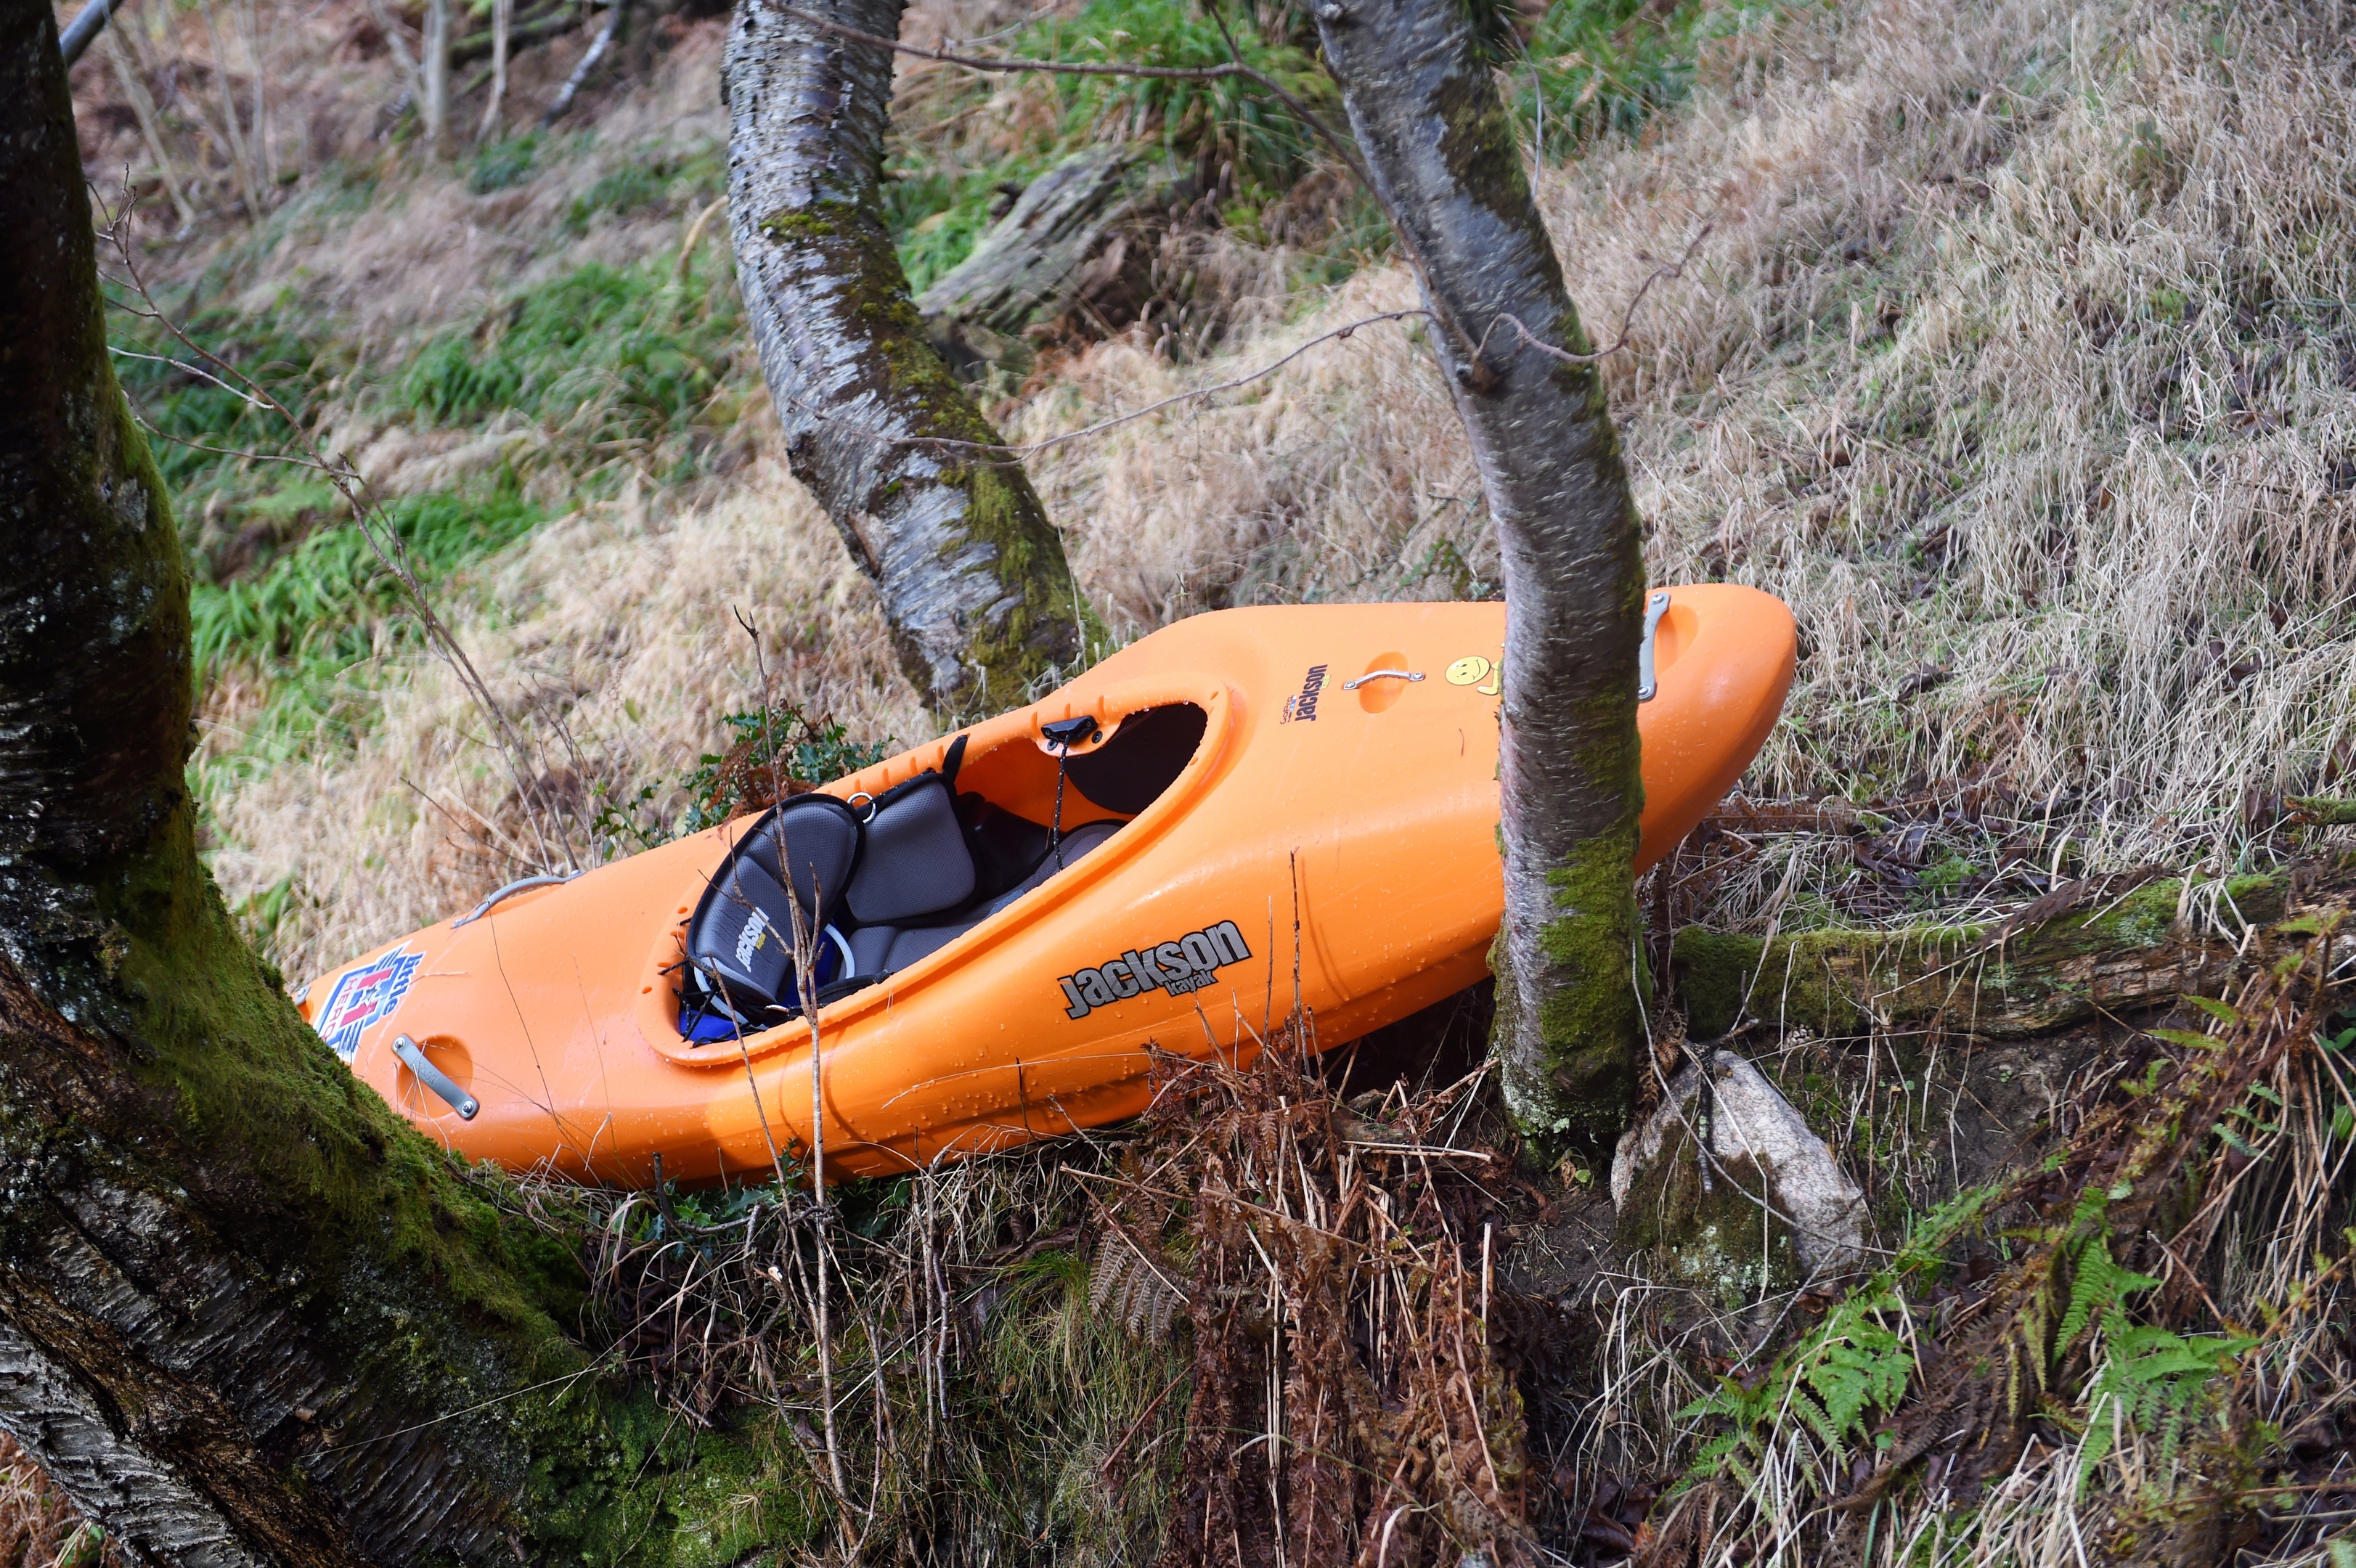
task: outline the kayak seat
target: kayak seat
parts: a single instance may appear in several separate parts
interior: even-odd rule
[[[1065,834],[1053,852],[1044,852],[1033,870],[1013,887],[991,900],[986,906],[986,914],[994,914],[1103,844],[1125,824],[1119,821],[1099,821],[1080,826]]]
[[[1005,908],[1108,840],[1123,825],[1116,820],[1088,824],[1066,834],[1054,853],[1043,851],[1037,865],[1013,887],[951,918],[923,923],[874,924],[860,926],[850,933],[849,941],[856,976],[877,978],[905,967],[938,950]]]
[[[689,975],[682,987],[683,1009],[753,1020],[770,1009],[794,1008],[791,904],[798,901],[807,929],[814,933],[831,922],[851,883],[862,848],[857,814],[831,795],[808,795],[780,804],[756,822],[712,880],[689,923]]]
[[[847,894],[847,912],[859,927],[902,923],[958,909],[975,897],[978,878],[949,783],[940,773],[927,771],[877,796],[864,827],[864,847]]]
[[[833,796],[818,793],[791,799],[760,818],[713,878],[689,923],[689,972],[681,987],[681,1033],[701,1040],[723,1021],[761,1027],[799,1010],[792,958],[792,903],[798,902],[808,930],[835,937],[819,944],[816,998],[821,1005],[916,963],[1005,908],[1107,841],[1123,822],[1097,820],[1067,830],[1051,848],[1051,831],[972,794],[958,797],[948,776],[927,770],[857,808]],[[1183,720],[1199,710],[1184,707],[1130,717],[1114,739],[1130,738],[1130,761],[1142,761],[1149,774],[1184,762],[1198,738]],[[1174,729],[1167,722],[1139,723],[1174,711],[1182,720]],[[1097,783],[1108,795],[1124,794],[1102,773]]]
[[[958,796],[958,813],[965,828],[966,842],[976,866],[979,897],[994,898],[1022,882],[1045,858],[1050,834],[1047,827],[1012,813],[980,795],[969,793]]]

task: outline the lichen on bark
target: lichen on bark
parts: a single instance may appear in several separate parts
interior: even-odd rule
[[[926,699],[953,716],[1006,705],[1078,667],[1105,638],[1074,580],[1061,541],[1026,475],[926,336],[883,212],[880,180],[892,77],[891,50],[815,26],[808,13],[871,37],[895,37],[905,0],[813,0],[799,16],[770,0],[743,0],[736,9],[723,75],[732,118],[730,208],[739,279],[794,473],[823,507],[877,588],[901,666]]]
[[[1324,59],[1336,79],[1370,177],[1397,224],[1436,323],[1431,337],[1450,380],[1498,533],[1508,619],[1500,711],[1504,926],[1493,955],[1499,1001],[1493,1046],[1515,1120],[1537,1139],[1602,1147],[1625,1114],[1642,1029],[1633,863],[1641,803],[1635,689],[1644,589],[1639,523],[1600,378],[1591,365],[1564,359],[1526,341],[1525,331],[1561,355],[1583,355],[1589,347],[1522,168],[1520,145],[1462,8],[1451,0],[1339,0],[1317,9]]]

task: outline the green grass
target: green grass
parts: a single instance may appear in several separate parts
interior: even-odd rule
[[[438,494],[401,497],[386,512],[422,581],[438,588],[529,532],[546,511],[610,482],[621,461],[674,479],[730,428],[753,379],[724,249],[705,246],[683,279],[661,250],[628,267],[593,263],[515,292],[471,324],[454,324],[404,354],[361,348],[341,319],[284,289],[267,309],[187,311],[188,335],[262,382],[311,429],[333,409],[431,429],[477,431],[502,418],[539,427],[518,464]],[[332,711],[344,672],[408,624],[405,610],[330,485],[291,458],[302,443],[274,413],[167,360],[193,357],[151,322],[116,316],[119,374],[157,438],[157,458],[178,507],[191,562],[200,666],[315,689],[286,693],[288,716]],[[975,110],[1003,84],[971,81],[934,101],[895,136],[885,205],[912,286],[920,291],[963,259],[1016,192],[1076,146],[1116,139],[1151,149],[1193,170],[1231,228],[1255,240],[1270,208],[1331,155],[1267,91],[1249,83],[1052,76],[1024,81],[1039,129],[1011,140]],[[1639,0],[1561,0],[1531,27],[1493,4],[1486,34],[1534,131],[1542,113],[1548,156],[1564,157],[1597,136],[1629,134],[1687,90],[1697,50],[1751,14],[1695,0],[1662,21],[1642,14]],[[1075,16],[1035,20],[1004,42],[1009,54],[1199,68],[1232,58],[1214,14],[1189,0],[1093,0]],[[721,187],[724,160],[718,152],[624,160],[570,203],[560,228],[577,235],[611,215],[691,212]],[[1237,52],[1338,125],[1343,122],[1304,12],[1273,6],[1228,12]],[[484,196],[552,176],[594,139],[530,133],[486,145],[465,166],[467,189]],[[1325,240],[1304,245],[1303,285],[1336,283],[1387,240],[1363,200]],[[208,271],[194,297],[235,299],[289,226],[333,216],[312,202]],[[333,208],[366,200],[369,185],[337,176]]]
[[[1551,163],[1570,159],[1599,140],[1637,135],[1655,115],[1682,101],[1689,91],[1697,53],[1712,39],[1732,35],[1774,8],[1745,0],[1725,5],[1689,0],[1658,22],[1646,16],[1644,0],[1556,0],[1531,31],[1526,46],[1503,51],[1497,62],[1510,79],[1514,110],[1530,138],[1543,131],[1544,155]]]
[[[918,122],[897,125],[884,201],[905,269],[917,293],[965,259],[1013,193],[1077,145],[1122,141],[1151,146],[1194,173],[1230,229],[1259,241],[1262,214],[1331,155],[1315,134],[1263,89],[1240,78],[1207,82],[1058,75],[1023,87],[1050,100],[1044,130],[1010,145],[991,141],[984,106],[999,84],[978,81],[929,102]],[[1712,39],[1736,33],[1772,9],[1751,1],[1690,0],[1664,18],[1648,14],[1644,0],[1557,0],[1533,26],[1498,0],[1471,0],[1483,46],[1501,72],[1526,139],[1541,138],[1549,161],[1566,161],[1601,138],[1632,136],[1689,91],[1697,56]],[[1188,0],[1095,0],[1072,17],[1037,21],[1004,42],[1005,53],[1036,58],[1199,68],[1239,59],[1283,85],[1336,131],[1348,133],[1332,82],[1317,61],[1315,30],[1303,9],[1229,10],[1234,53],[1209,10]],[[1331,286],[1389,243],[1375,206],[1362,196],[1344,207],[1333,232],[1303,244],[1301,287]]]
[[[919,292],[966,257],[1010,191],[1018,190],[1064,155],[1090,143],[1142,144],[1185,167],[1228,205],[1251,214],[1291,187],[1318,155],[1314,134],[1258,85],[1239,79],[1205,82],[1127,78],[1058,76],[1033,80],[1028,88],[1048,100],[1047,130],[1012,148],[994,148],[978,158],[962,140],[932,138],[925,125],[903,125],[888,170],[885,206],[913,288]],[[1005,42],[1010,56],[1201,69],[1235,59],[1209,12],[1180,0],[1094,0],[1074,16],[1035,22]],[[1332,120],[1338,118],[1332,83],[1315,61],[1313,31],[1299,13],[1286,12],[1270,20],[1236,13],[1229,17],[1241,59]],[[979,82],[935,105],[938,123],[971,118],[994,87]]]
[[[469,166],[467,184],[470,194],[481,197],[519,185],[532,176],[542,139],[537,131],[524,135],[489,144],[477,152]]]
[[[356,527],[348,524],[316,531],[255,576],[225,583],[197,583],[191,592],[192,636],[198,667],[211,671],[240,665],[275,677],[306,677],[342,668],[369,653],[379,625],[402,610],[401,590]],[[524,536],[543,515],[511,490],[498,490],[474,501],[445,494],[404,497],[389,504],[381,514],[400,543],[410,571],[429,588],[446,581],[457,571]]]
[[[733,366],[733,339],[742,322],[734,291],[712,291],[707,310],[691,312],[665,266],[654,260],[626,270],[592,263],[517,298],[477,332],[446,334],[427,344],[397,382],[398,400],[434,425],[475,426],[504,411],[514,411],[582,441],[659,440],[695,428]]]
[[[584,234],[600,214],[626,214],[657,207],[677,211],[702,206],[724,189],[725,164],[722,153],[714,148],[686,158],[660,158],[649,161],[629,160],[600,178],[571,204],[564,223],[568,234]]]

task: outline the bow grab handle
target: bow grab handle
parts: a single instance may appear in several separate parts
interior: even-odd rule
[[[427,1058],[420,1047],[407,1035],[400,1035],[393,1041],[393,1051],[423,1085],[434,1092],[464,1119],[471,1121],[479,1112],[479,1103]]]

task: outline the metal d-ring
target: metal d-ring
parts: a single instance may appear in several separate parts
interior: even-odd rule
[[[858,791],[846,797],[844,804],[851,808],[862,825],[873,823],[878,808],[874,795],[871,792]],[[856,803],[863,801],[867,804],[863,816]]]
[[[1343,690],[1351,691],[1370,681],[1382,678],[1395,678],[1413,682],[1422,682],[1426,677],[1423,672],[1398,669],[1380,669],[1370,671],[1344,684]]]

